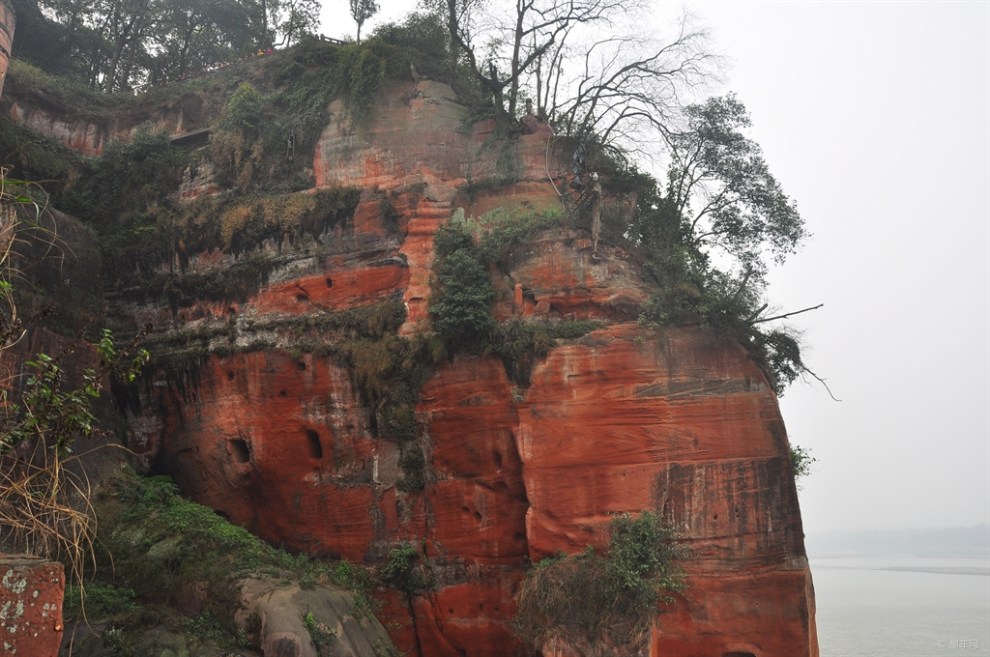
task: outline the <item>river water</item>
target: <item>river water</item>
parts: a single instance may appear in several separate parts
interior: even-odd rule
[[[990,562],[986,559],[884,558],[836,558],[811,558],[816,597],[818,631],[821,657],[990,657]]]

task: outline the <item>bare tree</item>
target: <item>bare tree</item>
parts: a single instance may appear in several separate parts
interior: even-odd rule
[[[638,151],[642,143],[673,133],[680,124],[685,92],[705,83],[713,77],[717,59],[706,50],[707,36],[705,31],[692,28],[687,17],[682,16],[673,35],[665,41],[634,35],[609,36],[575,44],[563,40],[534,66],[531,76],[536,93],[538,112],[553,124],[559,133],[593,140],[607,148],[627,154]]]
[[[500,12],[483,0],[442,0],[453,45],[484,90],[492,96],[498,124],[503,125],[515,116],[524,96],[534,101],[537,114],[551,122],[559,133],[594,141],[616,152],[635,153],[646,142],[662,145],[665,134],[677,131],[682,107],[691,101],[682,94],[714,78],[718,59],[707,50],[707,32],[693,27],[688,16],[682,15],[667,39],[637,35],[637,26],[649,23],[649,3],[641,0],[515,0],[514,10]]]
[[[612,17],[630,4],[621,0],[515,0],[513,11],[505,12],[489,10],[484,0],[445,0],[446,18],[452,41],[464,58],[475,78],[493,98],[497,125],[504,127],[509,119],[515,116],[525,74],[556,45],[562,43],[575,25],[608,25]]]

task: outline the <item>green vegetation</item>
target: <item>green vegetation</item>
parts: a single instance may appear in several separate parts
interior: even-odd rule
[[[518,385],[525,387],[529,385],[531,372],[537,362],[547,356],[560,340],[572,340],[583,336],[601,326],[603,322],[592,320],[530,321],[514,319],[499,324],[495,329],[491,343],[488,348],[490,352],[500,357],[504,363],[508,377]]]
[[[303,616],[303,621],[316,649],[317,657],[331,657],[333,653],[332,648],[336,636],[333,630],[323,623],[316,620],[312,612],[308,612]]]
[[[520,208],[499,208],[487,213],[480,218],[468,220],[467,224],[472,232],[478,236],[478,249],[480,258],[487,263],[495,263],[507,271],[509,267],[508,258],[513,249],[528,242],[533,237],[544,230],[568,225],[568,219],[558,208],[539,212],[525,211]]]
[[[21,178],[38,181],[44,185],[44,189],[38,187],[37,193],[42,199],[57,194],[65,185],[70,174],[82,159],[79,155],[65,146],[13,121],[0,121],[0,152],[3,161],[10,170],[15,171]],[[15,78],[13,72],[8,72],[6,87]]]
[[[376,339],[354,339],[345,341],[334,348],[332,355],[340,363],[350,369],[355,387],[361,396],[362,401],[370,411],[370,429],[374,435],[398,443],[400,447],[400,466],[404,474],[396,485],[402,492],[415,493],[422,491],[427,481],[425,455],[420,441],[421,431],[415,412],[421,389],[436,363],[440,350],[431,338],[420,336],[408,339],[392,335],[384,335]]]
[[[490,340],[495,324],[491,309],[495,294],[487,269],[468,229],[461,221],[452,220],[437,230],[434,240],[433,289],[430,297],[429,310],[433,329],[452,351],[481,352]]]
[[[562,339],[576,339],[600,326],[600,321],[531,321],[516,319],[500,323],[495,320],[491,307],[496,295],[488,271],[497,266],[509,271],[511,251],[539,232],[566,223],[563,215],[555,210],[537,213],[499,209],[476,220],[456,216],[437,231],[434,244],[433,288],[429,308],[433,329],[447,347],[449,353],[480,353],[496,355],[503,360],[508,376],[519,385],[527,387],[533,366]]]
[[[422,74],[451,82],[477,113],[492,110],[502,123],[512,121],[525,67],[514,61],[510,79],[477,69],[462,41],[460,54],[448,39],[461,25],[447,25],[435,15],[414,14],[403,25],[386,25],[363,43],[333,45],[311,40],[257,63],[248,75],[221,75],[174,88],[204,99],[216,94],[224,107],[213,120],[209,146],[195,153],[170,146],[168,136],[143,128],[130,141],[109,143],[102,157],[84,159],[11,122],[0,123],[0,148],[26,171],[61,181],[51,192],[61,207],[83,218],[97,230],[117,300],[137,303],[165,301],[174,315],[198,301],[247,300],[283,261],[263,246],[308,239],[317,258],[325,254],[322,236],[352,218],[363,192],[353,188],[294,194],[312,185],[308,156],[329,119],[330,102],[340,100],[354,132],[365,130],[390,79]],[[743,106],[731,96],[683,108],[684,129],[666,132],[672,164],[664,184],[632,168],[608,146],[609,136],[576,129],[575,144],[588,143],[610,204],[603,206],[605,238],[633,253],[655,291],[640,315],[643,325],[658,329],[695,324],[744,345],[778,392],[805,370],[797,340],[785,329],[764,329],[766,263],[792,253],[805,236],[801,217],[768,170],[757,145],[743,134],[750,122]],[[152,335],[148,341],[158,367],[180,388],[195,381],[205,356],[278,346],[328,356],[347,369],[369,415],[372,434],[399,445],[400,491],[417,494],[429,483],[428,452],[415,411],[424,382],[442,358],[461,353],[498,355],[514,383],[527,386],[534,365],[562,340],[574,340],[597,328],[597,322],[496,320],[493,309],[498,293],[492,277],[511,272],[515,255],[541,230],[588,227],[587,212],[498,210],[476,219],[455,218],[436,232],[430,315],[434,336],[398,337],[406,312],[398,298],[342,312],[287,318],[203,321],[195,328]],[[109,495],[116,519],[103,539],[119,569],[116,576],[102,563],[99,582],[90,585],[92,609],[121,623],[106,634],[119,653],[121,629],[146,622],[143,604],[169,604],[206,582],[217,595],[195,623],[199,631],[237,637],[219,620],[232,603],[234,580],[251,572],[292,572],[306,583],[325,578],[367,588],[367,575],[345,563],[331,569],[282,554],[206,510],[179,498],[170,482],[121,480]],[[641,639],[666,595],[681,585],[673,562],[680,556],[671,535],[653,513],[615,519],[605,555],[589,551],[537,566],[520,593],[520,633],[538,643],[558,637],[598,645],[633,645]],[[101,384],[87,372],[79,389],[68,388],[56,359],[41,355],[29,363],[24,412],[0,442],[0,452],[41,431],[56,454],[94,427],[89,407]],[[111,67],[85,82],[94,88],[125,89],[141,78],[164,83],[219,56],[215,52],[197,62],[99,62]],[[413,545],[394,547],[379,574],[380,580],[411,595],[429,585]],[[75,86],[20,63],[11,69],[14,84],[37,96],[66,102]],[[503,141],[489,145],[499,149],[496,176],[467,184],[466,196],[517,179],[521,167],[514,143]],[[227,192],[180,205],[174,194],[181,182],[210,169]],[[191,256],[212,250],[233,255],[233,265],[208,274],[188,268]],[[798,447],[792,453],[795,477],[805,475],[813,458]],[[106,98],[88,94],[81,115],[101,116]],[[388,223],[398,230],[397,214],[387,195],[379,199]],[[714,265],[711,255],[721,250],[732,262],[724,271]],[[84,10],[69,0],[44,0],[43,6]],[[268,38],[275,27],[253,25],[252,39]],[[266,335],[245,347],[238,330]],[[312,633],[323,631],[311,615],[304,620]],[[119,100],[136,113],[141,100]],[[508,110],[497,100],[505,90],[510,93]],[[11,336],[17,325],[10,319],[3,327]],[[221,54],[237,52],[227,43]]]
[[[798,481],[811,474],[812,465],[819,460],[813,457],[809,449],[796,445],[791,445],[789,451],[792,470],[795,481]]]
[[[164,0],[153,3],[136,3],[123,0],[107,0],[97,3],[74,0],[20,0],[13,52],[55,74],[75,79],[80,84],[107,92],[125,91],[145,83],[157,85],[176,81],[231,61],[254,55],[257,50],[295,42],[315,29],[318,22],[319,4],[316,0],[267,0],[261,4],[244,0],[213,0],[206,2],[187,0]]]
[[[403,543],[394,547],[389,551],[385,563],[379,567],[377,575],[380,582],[384,585],[401,591],[411,596],[430,588],[431,583],[425,563],[421,564],[421,557],[412,543]]]
[[[72,578],[80,580],[92,556],[94,541],[94,518],[88,502],[89,482],[71,467],[78,442],[97,433],[96,403],[107,381],[133,380],[148,358],[145,350],[118,349],[109,330],[103,329],[96,344],[87,344],[81,335],[53,354],[43,352],[23,358],[20,374],[8,373],[0,388],[0,545],[7,550],[28,552],[53,559],[62,558]],[[15,285],[19,275],[12,263],[18,249],[24,247],[22,230],[43,231],[43,193],[38,193],[36,185],[7,177],[5,169],[0,169],[0,355],[13,356],[13,349],[39,321],[39,315],[24,320],[18,314],[18,297]],[[93,353],[99,358],[99,366],[82,368],[66,364],[76,349]]]
[[[324,582],[354,590],[360,608],[371,611],[372,605],[368,596],[372,581],[367,571],[343,561],[333,565],[278,550],[239,527],[233,525],[208,508],[183,499],[172,481],[163,477],[144,478],[123,471],[104,486],[94,500],[100,522],[97,570],[85,581],[82,598],[66,597],[68,619],[84,610],[90,626],[119,629],[112,637],[121,655],[131,655],[141,636],[153,628],[168,627],[169,631],[215,642],[217,648],[235,649],[244,645],[245,637],[233,624],[233,611],[238,607],[240,579],[259,575],[297,581],[304,586]],[[322,624],[303,620],[327,655],[334,635]],[[192,617],[184,611],[193,599],[200,600]],[[205,598],[197,592],[209,591]]]
[[[615,517],[610,526],[608,548],[603,556],[589,548],[579,554],[556,557],[539,562],[528,573],[517,596],[516,630],[521,636],[541,647],[556,638],[569,645],[598,650],[592,654],[603,654],[602,649],[635,648],[644,642],[661,605],[671,600],[670,595],[683,588],[683,577],[676,564],[686,556],[676,542],[672,531],[657,514],[647,511],[635,517],[626,514]]]

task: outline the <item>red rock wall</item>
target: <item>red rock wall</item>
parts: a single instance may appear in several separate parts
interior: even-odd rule
[[[498,280],[497,316],[598,318],[607,326],[555,349],[534,370],[529,388],[513,384],[498,359],[464,356],[437,368],[422,390],[416,413],[427,462],[425,491],[400,492],[399,446],[374,435],[371,416],[348,371],[330,357],[293,350],[292,335],[265,330],[273,321],[366,305],[400,293],[409,313],[403,332],[409,336],[425,327],[434,232],[466,198],[464,184],[498,175],[499,152],[487,140],[486,125],[464,134],[459,130],[464,113],[444,86],[427,81],[392,91],[370,131],[355,133],[339,110],[313,155],[319,185],[355,185],[369,190],[351,222],[321,240],[322,258],[296,243],[297,257],[279,250],[282,266],[276,278],[242,303],[200,303],[174,314],[153,305],[133,309],[141,321],[156,317],[193,331],[227,322],[233,335],[218,338],[228,355],[214,354],[185,375],[161,373],[148,389],[151,405],[135,423],[158,467],[173,474],[185,491],[276,544],[374,564],[398,541],[412,541],[428,556],[435,588],[410,599],[398,591],[388,592],[383,621],[395,623],[394,640],[407,654],[428,657],[530,655],[511,632],[514,593],[530,559],[600,544],[612,513],[657,509],[673,522],[694,554],[686,564],[690,585],[677,605],[660,617],[650,654],[677,657],[747,652],[759,657],[816,657],[813,598],[785,432],[774,393],[740,347],[694,329],[671,329],[659,335],[635,325],[638,304],[649,296],[630,255],[607,245],[594,260],[586,232],[553,230],[516,249]],[[557,198],[547,178],[545,127],[509,146],[517,182],[505,188],[506,198],[540,207]],[[387,232],[371,193],[385,189],[400,215],[400,235]],[[225,267],[230,254],[199,254],[190,267]],[[475,212],[495,205],[496,194],[474,195]],[[263,351],[249,347],[263,333],[268,345]]]
[[[26,555],[14,555],[0,554],[0,642],[1,654],[13,657],[56,657],[63,633],[62,608],[64,585],[63,567],[60,563],[47,561]]]
[[[2,95],[3,88],[12,48],[13,39],[16,26],[16,15],[11,0],[0,0],[0,95]]]

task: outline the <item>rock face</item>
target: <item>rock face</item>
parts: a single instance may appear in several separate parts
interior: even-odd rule
[[[11,0],[0,0],[0,94],[2,94],[3,86],[8,66],[16,24],[16,15]]]
[[[339,655],[343,657],[373,657],[388,653],[393,648],[384,628],[375,617],[357,609],[350,594],[320,585],[307,590],[268,579],[254,579],[241,582],[241,605],[235,620],[246,634],[258,633],[257,642],[263,655],[276,655],[280,657],[317,657],[324,654]],[[256,619],[256,628],[251,627],[252,619]]]
[[[493,142],[489,123],[464,128],[466,113],[446,86],[427,80],[391,88],[370,128],[356,132],[338,106],[314,153],[313,168],[318,187],[360,187],[361,199],[349,220],[308,241],[264,241],[256,251],[276,264],[264,283],[241,299],[198,298],[171,310],[152,299],[117,309],[162,327],[157,344],[195,356],[156,372],[130,422],[148,459],[192,496],[272,542],[297,550],[379,564],[398,543],[414,545],[433,581],[430,590],[387,591],[381,616],[396,645],[408,655],[497,657],[533,654],[512,632],[513,596],[531,560],[602,545],[611,514],[656,509],[674,524],[693,556],[685,563],[689,585],[678,602],[660,616],[650,644],[651,656],[817,657],[813,594],[783,421],[765,377],[740,346],[691,327],[654,332],[636,325],[637,306],[649,296],[630,254],[606,244],[593,259],[589,234],[569,227],[546,231],[515,250],[493,276],[499,296],[494,309],[498,318],[598,319],[603,325],[581,338],[559,342],[533,369],[528,386],[510,379],[498,358],[462,355],[433,366],[414,403],[415,447],[424,456],[422,491],[402,485],[410,445],[389,437],[367,383],[398,343],[383,341],[346,362],[341,355],[347,327],[320,332],[337,313],[402,301],[406,312],[399,334],[413,338],[426,327],[434,232],[460,206],[473,216],[503,204],[545,209],[558,203],[551,180],[562,172],[548,128],[532,120],[518,140]],[[241,263],[232,253],[190,253],[188,267],[198,275],[217,274]]]
[[[26,555],[0,555],[0,645],[4,655],[27,657],[53,657],[57,655],[63,631],[62,620],[62,604],[65,581],[62,564]]]

